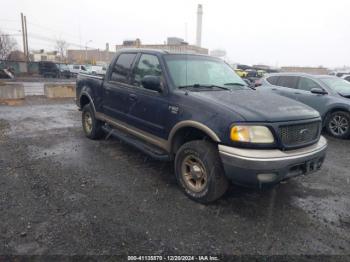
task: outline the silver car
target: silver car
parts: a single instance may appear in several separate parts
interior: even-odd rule
[[[334,76],[324,75],[313,75],[302,73],[277,73],[264,76],[261,80],[261,86],[258,87],[258,90],[276,93],[280,95],[288,97],[301,102],[317,110],[320,114],[323,120],[323,125],[326,129],[328,133],[337,138],[348,138],[350,135],[350,83],[343,79]]]

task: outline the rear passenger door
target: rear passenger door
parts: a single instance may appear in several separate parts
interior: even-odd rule
[[[133,91],[134,99],[132,104],[130,107],[130,120],[134,126],[159,137],[165,137],[165,124],[168,112],[168,99],[167,92],[160,62],[157,56],[153,54],[142,53],[134,69],[131,79],[131,83],[134,88]],[[161,83],[163,86],[163,92],[159,92],[147,89],[144,88],[141,82],[145,75],[159,76],[161,79]]]
[[[134,63],[137,53],[121,53],[116,59],[112,65],[108,73],[107,78],[104,82],[103,91],[103,101],[102,103],[103,111],[106,115],[119,120],[127,122],[129,121],[129,111],[130,107],[133,102],[132,97],[130,94],[132,87],[130,84],[131,69]]]
[[[281,95],[291,98],[296,100],[296,90],[298,82],[298,76],[279,76],[279,77],[276,83],[277,86],[274,91]]]

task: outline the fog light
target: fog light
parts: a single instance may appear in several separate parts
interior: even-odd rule
[[[258,182],[265,183],[271,182],[275,180],[277,176],[277,174],[273,173],[267,173],[265,174],[259,174],[257,175],[257,179],[260,181]]]

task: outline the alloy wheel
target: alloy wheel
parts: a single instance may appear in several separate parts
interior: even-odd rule
[[[90,134],[92,131],[92,117],[90,112],[85,112],[84,115],[84,127],[87,133]]]
[[[349,120],[345,117],[339,114],[337,114],[333,116],[329,123],[329,128],[332,134],[336,136],[341,136],[348,132],[349,126]]]
[[[184,158],[182,163],[181,170],[182,176],[187,188],[194,192],[200,192],[204,190],[207,184],[208,180],[208,178],[206,170],[203,163],[202,162],[199,158],[193,155],[189,155]]]

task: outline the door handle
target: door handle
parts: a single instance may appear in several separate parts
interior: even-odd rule
[[[129,99],[132,101],[136,101],[137,99],[137,95],[133,94],[129,94]]]
[[[302,93],[296,92],[293,93],[299,95]]]
[[[273,92],[274,91],[278,90],[276,88],[272,88]]]

